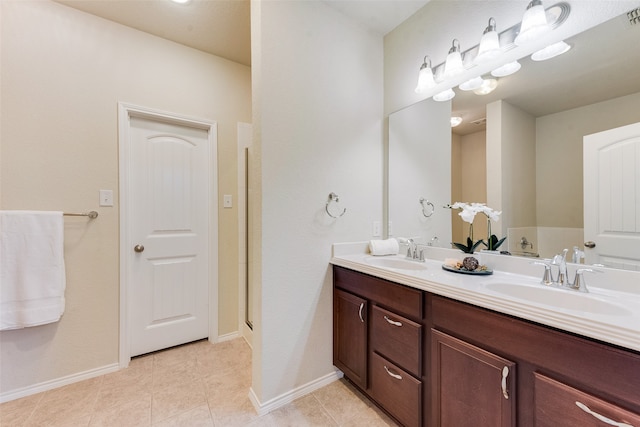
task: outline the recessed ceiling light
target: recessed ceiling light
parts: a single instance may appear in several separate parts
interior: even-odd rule
[[[169,0],[171,1],[178,4],[187,4],[191,2],[191,0]]]
[[[450,118],[451,127],[455,127],[461,124],[462,122],[462,118],[457,116],[454,116]]]
[[[486,95],[490,93],[494,90],[496,89],[497,85],[498,84],[496,79],[485,79],[481,87],[473,91],[475,94],[480,95]]]

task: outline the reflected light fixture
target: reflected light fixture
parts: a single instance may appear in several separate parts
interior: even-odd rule
[[[455,97],[455,93],[452,89],[448,89],[446,90],[441,92],[433,96],[433,100],[440,102],[448,101],[449,100]]]
[[[521,64],[517,61],[513,61],[502,66],[492,71],[491,75],[495,77],[504,77],[515,73],[521,68]]]
[[[463,83],[459,85],[459,88],[464,91],[469,91],[477,89],[481,87],[484,81],[483,77],[478,76]]]
[[[547,22],[546,13],[541,0],[532,0],[528,5],[523,17],[519,33],[515,38],[514,43],[519,46],[533,41],[549,30],[550,28]]]
[[[451,127],[456,127],[462,123],[462,117],[457,116],[453,116],[450,120]]]
[[[497,83],[498,83],[496,79],[485,79],[481,87],[473,91],[475,94],[480,95],[486,95],[494,91],[497,87]]]
[[[449,51],[446,60],[444,68],[443,78],[447,79],[458,76],[464,72],[464,70],[461,53],[460,52],[460,45],[458,39],[453,39],[452,46]]]
[[[187,4],[191,2],[191,0],[171,0],[171,2],[179,4]]]
[[[496,58],[501,54],[501,51],[499,41],[499,36],[496,30],[496,23],[493,17],[489,19],[488,25],[484,31],[478,48],[478,53],[474,60],[474,63],[478,64],[486,62]]]
[[[436,86],[436,85],[430,59],[428,56],[425,56],[422,64],[419,70],[418,82],[414,92],[421,93]]]
[[[560,41],[544,48],[536,52],[531,55],[531,59],[534,61],[542,61],[550,59],[560,55],[566,52],[571,49],[570,45],[563,41]]]

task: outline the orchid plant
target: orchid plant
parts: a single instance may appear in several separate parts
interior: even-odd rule
[[[447,205],[448,208],[462,210],[459,214],[463,221],[469,223],[469,234],[466,245],[459,243],[451,243],[465,253],[473,253],[478,246],[482,243],[489,250],[496,250],[505,241],[506,237],[499,239],[495,235],[491,233],[491,220],[497,221],[502,211],[496,211],[488,207],[483,203],[465,203],[457,202],[452,205]],[[487,217],[488,225],[488,234],[486,243],[484,240],[473,241],[473,222],[477,213],[482,213]]]

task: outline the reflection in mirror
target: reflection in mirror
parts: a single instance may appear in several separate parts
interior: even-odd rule
[[[498,88],[490,95],[480,96],[455,89],[456,95],[452,102],[453,115],[463,117],[463,123],[454,129],[451,141],[452,161],[451,202],[483,202],[504,213],[492,231],[500,237],[508,235],[507,249],[513,253],[537,253],[543,257],[550,257],[564,248],[585,250],[583,232],[584,217],[583,200],[583,136],[640,121],[640,52],[633,48],[640,39],[640,25],[630,25],[626,15],[622,15],[567,40],[573,48],[565,54],[544,62],[533,62],[528,58],[521,60],[523,67],[518,73],[499,80]],[[466,237],[469,228],[453,214],[451,241],[460,241]],[[393,198],[394,171],[389,169],[389,201]],[[394,126],[394,113],[390,117],[390,134],[399,132]],[[479,222],[473,226],[478,233],[483,225]],[[420,107],[423,101],[402,111]]]
[[[411,238],[422,243],[448,242],[451,235],[450,211],[441,207],[450,202],[451,186],[449,180],[441,178],[451,176],[451,159],[450,144],[451,134],[449,122],[451,107],[449,102],[440,103],[432,100],[427,100],[393,114],[389,118],[388,187],[388,218],[390,225],[388,236]]]

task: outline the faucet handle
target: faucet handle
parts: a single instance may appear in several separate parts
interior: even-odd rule
[[[586,285],[586,282],[582,274],[586,272],[595,273],[602,273],[602,271],[588,268],[577,269],[576,274],[572,288],[581,292],[585,292],[585,293],[589,292]]]
[[[553,281],[551,275],[551,268],[549,264],[543,262],[537,261],[532,261],[531,264],[544,266],[545,268],[544,274],[541,283],[545,285],[549,286],[553,284]]]

